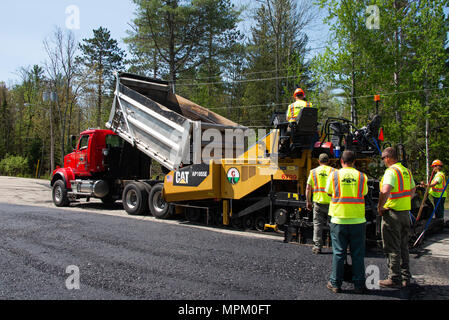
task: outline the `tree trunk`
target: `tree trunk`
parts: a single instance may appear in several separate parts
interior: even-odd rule
[[[50,170],[51,170],[50,174],[52,175],[54,170],[55,170],[55,156],[54,152],[55,142],[53,124],[53,102],[51,102],[50,105]]]
[[[98,73],[99,71],[98,78],[98,87],[97,106],[97,127],[99,128],[103,127],[101,126],[102,112],[102,96],[103,76],[103,71],[102,60],[100,56],[100,63]]]
[[[351,68],[352,66],[351,75],[351,120],[353,124],[357,126],[358,121],[357,117],[356,106],[356,97],[355,99],[356,91],[355,87],[356,85],[355,65],[355,62],[354,53],[352,53],[352,63]]]

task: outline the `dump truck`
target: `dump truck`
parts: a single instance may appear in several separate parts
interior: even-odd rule
[[[338,168],[338,151],[353,150],[357,155],[356,168],[368,173],[370,164],[380,151],[378,133],[382,119],[377,115],[365,127],[358,129],[349,120],[342,118],[329,118],[321,127],[321,133],[318,127],[318,112],[316,108],[304,108],[294,123],[287,123],[283,112],[272,116],[272,129],[268,132],[255,132],[250,128],[238,124],[174,93],[168,82],[126,73],[116,73],[116,87],[110,117],[105,129],[91,129],[81,133],[73,152],[64,157],[64,167],[55,169],[51,181],[53,201],[56,206],[61,207],[83,198],[100,198],[106,205],[121,200],[127,213],[137,215],[149,213],[159,219],[166,219],[177,214],[183,214],[188,221],[246,229],[283,231],[287,242],[304,242],[313,225],[312,213],[306,209],[305,195],[306,183],[310,170],[317,166],[319,154],[326,153],[330,156],[332,164]],[[376,209],[380,183],[375,179],[369,179],[369,192],[366,199],[367,237],[376,241],[380,239],[379,220]],[[164,175],[156,179],[151,179],[152,166],[156,163],[161,166]],[[427,202],[424,211],[425,217],[432,208],[432,204]],[[418,197],[415,206],[420,207]]]

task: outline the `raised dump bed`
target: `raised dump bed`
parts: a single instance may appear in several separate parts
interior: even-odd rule
[[[184,98],[173,93],[171,87],[168,82],[134,75],[126,73],[116,73],[117,83],[113,105],[107,127],[115,132],[123,139],[137,148],[169,170],[176,170],[182,165],[194,163],[194,157],[202,154],[199,149],[197,153],[193,152],[194,138],[202,143],[197,146],[202,149],[208,141],[202,141],[202,134],[205,130],[213,128],[219,130],[224,137],[225,129],[246,129],[246,128]],[[223,153],[217,157],[224,157],[226,146],[223,142],[221,149]],[[238,145],[232,144],[231,148],[236,149]]]

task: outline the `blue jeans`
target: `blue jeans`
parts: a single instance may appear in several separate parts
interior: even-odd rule
[[[330,230],[332,242],[333,255],[332,264],[332,271],[330,281],[334,287],[341,288],[344,274],[344,264],[346,260],[348,246],[349,246],[352,260],[353,281],[355,287],[360,288],[365,287],[365,266],[364,262],[365,254],[366,228],[366,223],[352,225],[336,224],[330,223]]]

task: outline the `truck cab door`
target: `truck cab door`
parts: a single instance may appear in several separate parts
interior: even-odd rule
[[[88,135],[84,135],[80,138],[75,154],[75,174],[78,176],[89,176],[89,167],[88,156],[89,148],[90,136]]]

